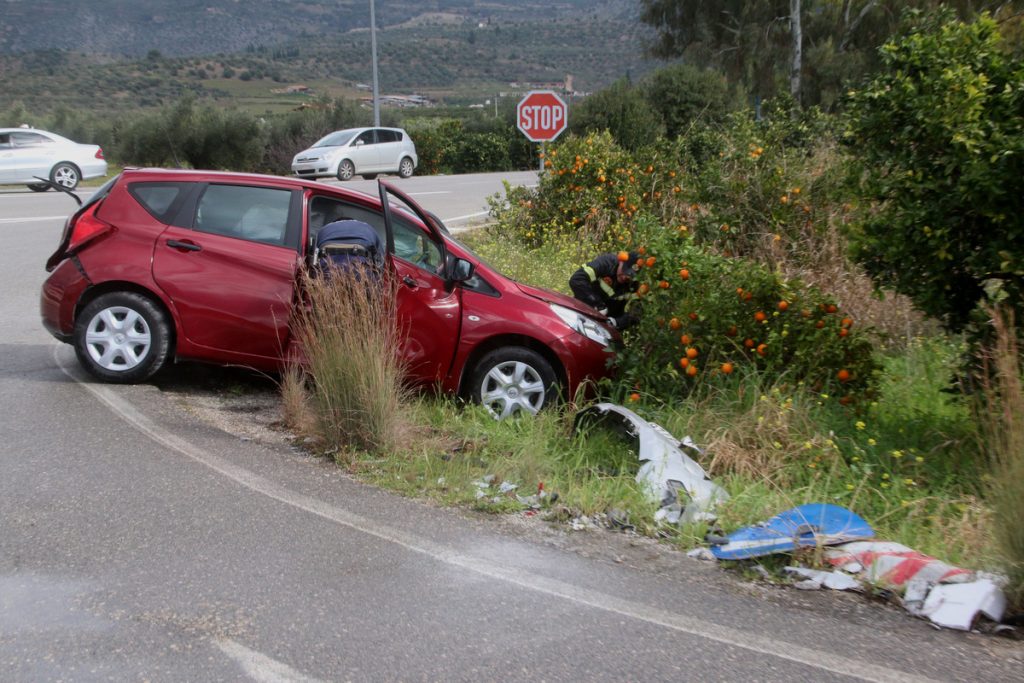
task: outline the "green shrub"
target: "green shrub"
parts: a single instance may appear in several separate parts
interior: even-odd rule
[[[662,398],[687,396],[699,382],[737,382],[736,377],[756,373],[793,386],[804,385],[814,391],[834,395],[845,404],[857,400],[875,383],[877,367],[870,338],[830,298],[798,281],[787,279],[747,260],[722,256],[699,246],[685,232],[644,221],[637,232],[642,257],[638,275],[640,323],[626,332],[626,345],[617,358],[625,382]]]

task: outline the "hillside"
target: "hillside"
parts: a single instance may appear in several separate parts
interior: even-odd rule
[[[293,108],[312,97],[365,96],[357,86],[371,82],[370,32],[360,28],[316,35],[309,33],[277,42],[269,41],[270,34],[249,33],[240,25],[223,43],[242,45],[235,52],[222,48],[188,55],[167,49],[157,35],[141,57],[53,47],[14,54],[0,54],[0,91],[5,102],[20,102],[33,111],[51,111],[59,107],[96,110],[162,106],[188,93],[268,112]],[[640,77],[658,64],[643,57],[646,30],[636,21],[614,16],[633,7],[629,0],[610,2],[566,18],[577,1],[547,6],[529,20],[508,18],[526,14],[530,3],[509,3],[490,18],[469,22],[467,13],[449,12],[456,0],[441,0],[423,5],[437,10],[408,16],[391,7],[391,17],[405,20],[378,30],[380,84],[382,92],[395,94],[416,92],[451,103],[478,102],[510,88],[510,83],[560,82],[571,73],[575,90],[599,90],[620,77]],[[345,4],[325,1],[318,3],[276,2],[271,5],[320,7]],[[309,88],[302,94],[281,94],[286,86],[300,84]],[[248,2],[238,16],[241,25],[251,9]],[[162,3],[138,2],[139,8]],[[552,19],[538,21],[547,12]],[[484,3],[460,3],[477,7]],[[288,26],[292,32],[300,22]]]
[[[54,49],[97,55],[142,56],[155,49],[168,56],[188,56],[239,52],[251,45],[277,46],[299,38],[320,44],[327,35],[335,38],[350,31],[369,28],[369,3],[365,0],[77,0],[71,3],[58,0],[5,0],[0,25],[0,55]],[[594,19],[620,20],[636,16],[636,0],[562,0],[550,3],[533,0],[388,0],[375,3],[378,28],[442,25],[462,25],[589,20]]]

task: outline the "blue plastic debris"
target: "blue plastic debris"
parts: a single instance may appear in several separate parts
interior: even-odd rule
[[[737,530],[728,536],[725,544],[712,546],[711,551],[719,560],[736,560],[788,552],[800,547],[812,547],[838,544],[874,537],[874,531],[865,520],[850,510],[836,505],[815,503],[802,505],[779,514],[759,524]]]

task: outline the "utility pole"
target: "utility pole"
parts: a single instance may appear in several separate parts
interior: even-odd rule
[[[376,34],[375,9],[375,0],[370,0],[370,19],[371,41],[372,65],[373,110],[373,122],[374,126],[380,126],[379,80],[378,79],[378,64]]]

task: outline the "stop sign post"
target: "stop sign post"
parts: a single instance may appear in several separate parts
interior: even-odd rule
[[[520,131],[531,141],[543,143],[556,139],[567,127],[568,107],[558,94],[549,90],[530,91],[517,105],[517,125]]]

